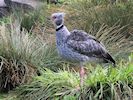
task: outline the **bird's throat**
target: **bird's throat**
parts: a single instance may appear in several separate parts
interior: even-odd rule
[[[61,25],[57,27],[56,30],[57,31],[58,31],[64,27],[64,25]]]
[[[67,28],[66,26],[62,26],[62,27],[63,28],[59,27],[57,32],[56,30],[56,35],[57,41],[61,42],[65,42],[67,38],[70,34],[70,33]]]

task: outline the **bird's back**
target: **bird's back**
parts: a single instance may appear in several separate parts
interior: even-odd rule
[[[76,52],[85,56],[88,56],[90,58],[102,59],[105,62],[113,62],[115,65],[115,62],[111,56],[110,55],[105,48],[105,46],[97,40],[94,36],[90,35],[85,32],[81,30],[75,30],[71,32],[71,36],[70,34],[66,40],[67,46],[74,52]]]

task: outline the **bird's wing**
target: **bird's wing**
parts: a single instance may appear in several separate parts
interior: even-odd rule
[[[79,30],[75,30],[70,33],[72,34],[68,36],[66,40],[66,45],[67,43],[68,48],[72,49],[73,51],[87,56],[92,57],[101,58],[109,60],[112,59],[110,60],[114,59],[109,55],[104,46],[104,45],[99,42],[96,38],[92,36],[87,34],[86,32]]]

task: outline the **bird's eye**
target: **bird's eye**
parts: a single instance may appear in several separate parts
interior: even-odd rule
[[[58,17],[54,16],[53,15],[53,19],[56,19]]]

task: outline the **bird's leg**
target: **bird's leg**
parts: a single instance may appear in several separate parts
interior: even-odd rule
[[[84,81],[84,76],[85,72],[83,66],[81,66],[80,69],[80,85],[82,88]]]

